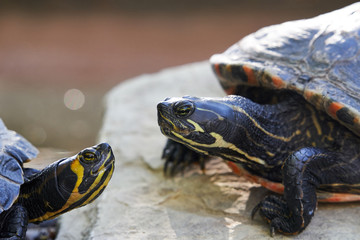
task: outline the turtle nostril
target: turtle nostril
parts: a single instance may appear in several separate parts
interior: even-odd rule
[[[163,109],[164,105],[161,103],[160,102],[157,106],[157,110],[160,111]]]
[[[157,109],[159,111],[166,111],[168,108],[169,110],[169,108],[171,104],[169,102],[163,101],[159,103],[158,102]]]

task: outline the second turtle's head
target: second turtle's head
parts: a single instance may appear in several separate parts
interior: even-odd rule
[[[230,96],[222,98],[201,98],[185,96],[181,98],[168,98],[161,102],[157,105],[158,115],[158,123],[163,134],[173,140],[181,143],[203,154],[211,154],[211,149],[218,148],[222,146],[226,140],[232,136],[232,132],[234,128],[235,116],[233,108],[235,102],[239,99],[234,96]]]
[[[110,145],[106,143],[102,143],[95,146],[84,149],[75,156],[65,159],[59,163],[57,170],[58,172],[57,179],[60,190],[66,194],[71,194],[73,198],[78,198],[76,201],[79,206],[84,205],[94,200],[104,189],[107,185],[112,175],[114,168],[114,156]]]
[[[33,222],[37,222],[53,218],[66,212],[85,205],[92,202],[104,191],[112,176],[114,169],[114,165],[115,159],[110,145],[106,143],[102,143],[95,146],[87,148],[72,157],[62,159],[56,162],[44,169],[45,173],[41,175],[45,178],[44,183],[44,187],[40,189],[43,191],[41,199],[45,202],[46,209],[43,209],[43,214],[40,214],[29,221]]]

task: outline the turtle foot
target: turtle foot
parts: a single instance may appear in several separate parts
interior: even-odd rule
[[[1,223],[2,221],[0,232],[0,239],[11,239],[9,240],[25,239],[25,235],[28,223],[28,214],[26,209],[22,205],[16,204],[15,204],[4,214],[2,216]]]
[[[204,156],[193,151],[181,144],[169,139],[163,151],[162,158],[165,159],[164,170],[164,175],[172,177],[180,172],[183,173],[187,167],[195,163],[199,163],[202,170],[204,170],[205,166],[205,158]]]
[[[274,195],[269,195],[262,200],[252,211],[251,215],[253,219],[255,214],[259,211],[260,216],[262,216],[270,225],[270,232],[271,236],[274,236],[276,231],[288,235],[295,235],[299,233],[304,229],[304,225],[301,217],[293,214],[289,209],[286,202],[283,197],[279,197]]]

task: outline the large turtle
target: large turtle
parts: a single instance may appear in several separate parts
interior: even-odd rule
[[[231,168],[238,173],[242,173],[278,193],[284,192],[283,196],[269,195],[258,204],[253,211],[252,216],[258,211],[270,223],[271,235],[276,231],[288,234],[297,234],[306,228],[313,216],[319,199],[331,201],[351,201],[360,200],[360,35],[360,2],[344,8],[309,19],[289,22],[264,28],[244,38],[222,54],[215,55],[209,60],[225,92],[232,95],[222,98],[199,98],[195,97],[169,98],[158,104],[158,120],[162,133],[170,139],[164,149],[165,169],[179,169],[203,155],[212,155],[219,156],[228,161]]]
[[[24,138],[15,132],[7,129],[0,118],[0,187],[1,191],[0,198],[0,239],[24,239],[26,233],[28,222],[38,223],[50,219],[54,218],[68,211],[85,205],[91,202],[101,194],[107,185],[112,175],[114,168],[114,156],[110,146],[106,143],[102,143],[86,149],[71,157],[62,159],[55,162],[40,171],[35,169],[24,168],[22,164],[37,156],[38,150]]]

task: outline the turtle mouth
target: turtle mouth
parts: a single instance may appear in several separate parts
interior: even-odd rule
[[[103,165],[98,168],[94,168],[90,173],[91,176],[94,177],[101,175],[102,175],[107,172],[111,170],[112,169],[114,165],[114,161],[111,161],[107,166]]]
[[[105,172],[110,169],[111,169],[115,162],[115,160],[114,156],[112,152],[109,152],[103,165],[101,165],[99,169],[96,173],[97,174],[104,172]]]
[[[163,120],[159,121],[159,123],[160,129],[163,135],[167,136],[171,136],[173,131],[174,131],[174,129],[167,121]]]
[[[165,124],[161,124],[160,127],[160,129],[163,135],[167,136],[171,135],[171,133],[172,129],[167,125]]]
[[[170,120],[169,120],[165,117],[161,111],[158,111],[158,124],[162,133],[166,136],[170,136],[172,131],[173,131],[174,127]]]
[[[174,137],[174,133],[180,134],[181,135],[185,137],[189,135],[192,131],[186,126],[184,122],[180,121],[172,116],[171,111],[170,111],[168,106],[167,106],[163,103],[159,103],[157,107],[158,111],[158,124],[162,133],[163,134],[168,137]]]
[[[158,122],[161,132],[166,136],[173,136],[174,134],[174,132],[179,134],[183,136],[188,136],[191,132],[189,129],[185,128],[181,128],[176,126],[176,125],[169,121],[162,118],[161,119],[160,117]]]

